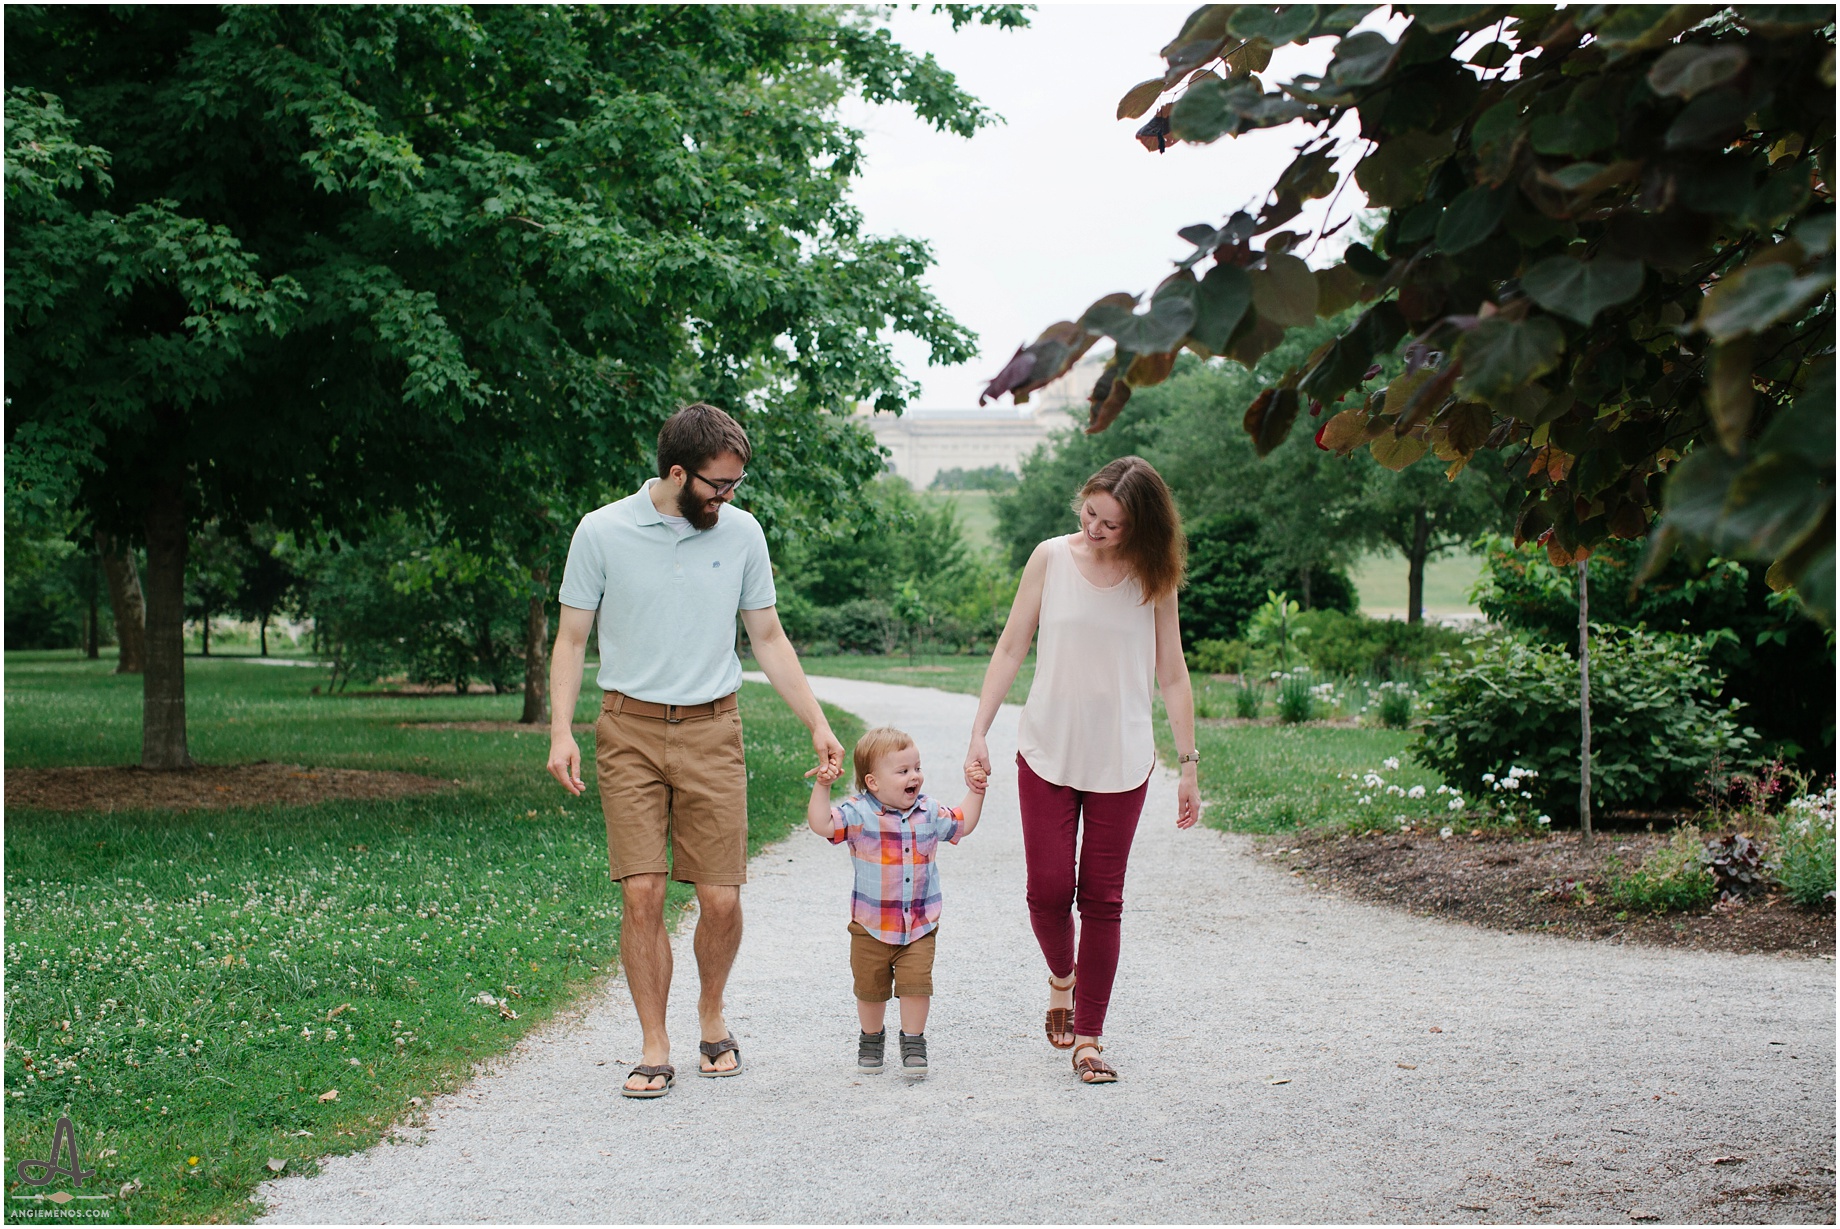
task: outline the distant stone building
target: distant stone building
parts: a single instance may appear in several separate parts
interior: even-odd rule
[[[969,470],[996,465],[1018,473],[1021,461],[1054,434],[1082,427],[1087,420],[1087,396],[1107,357],[1088,355],[1064,376],[1031,396],[1024,406],[997,405],[976,409],[944,410],[911,410],[902,415],[864,414],[878,442],[889,451],[889,469],[918,489],[926,489],[941,470],[957,468]]]

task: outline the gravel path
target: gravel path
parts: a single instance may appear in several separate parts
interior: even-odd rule
[[[757,857],[744,895],[748,931],[731,985],[730,1020],[749,1069],[735,1080],[698,1080],[690,925],[679,938],[671,1023],[683,1079],[662,1101],[621,1099],[622,1064],[639,1061],[639,1032],[624,987],[617,984],[537,1035],[387,1144],[261,1188],[273,1222],[1357,1222],[1627,1222],[1634,1210],[1667,1221],[1832,1221],[1835,1203],[1835,976],[1831,961],[1615,947],[1469,929],[1319,894],[1251,858],[1244,838],[1175,829],[1173,777],[1153,781],[1127,890],[1122,964],[1108,1024],[1119,1084],[1084,1088],[1040,1034],[1046,976],[1027,924],[1012,768],[1017,710],[1006,707],[989,739],[999,775],[979,831],[941,855],[945,897],[930,1035],[931,1076],[857,1075],[847,953],[848,856],[803,830]],[[954,801],[974,697],[826,677],[812,680],[822,699],[914,732],[936,792]]]

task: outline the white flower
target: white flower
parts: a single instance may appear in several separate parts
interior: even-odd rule
[[[1483,782],[1492,784],[1496,782],[1497,778],[1495,773],[1484,773],[1481,778]]]
[[[1445,784],[1440,784],[1437,788],[1436,793],[1440,795],[1450,793],[1450,787]]]
[[[1523,790],[1519,792],[1522,798],[1530,799],[1534,796],[1531,791]]]
[[[1400,796],[1405,796],[1407,790],[1397,785],[1387,785],[1386,790],[1389,795]]]
[[[1551,816],[1543,814],[1538,816],[1536,822],[1543,826],[1551,824]]]
[[[1398,814],[1393,817],[1395,822],[1404,827],[1408,821],[1406,815]]]
[[[1454,798],[1447,804],[1447,809],[1451,811],[1461,811],[1464,802],[1459,798]]]
[[[1384,779],[1377,774],[1370,771],[1363,777],[1363,783],[1365,787],[1371,789],[1380,788],[1384,783]]]
[[[1453,829],[1449,826],[1441,827],[1439,834],[1441,838],[1447,838],[1451,837],[1453,833]]]
[[[1407,797],[1414,799],[1423,799],[1426,795],[1426,788],[1422,785],[1416,785],[1407,790]]]
[[[1390,770],[1395,770],[1401,767],[1401,761],[1396,757],[1387,757],[1383,762],[1383,767]]]
[[[1372,801],[1372,797],[1369,795],[1364,795],[1358,800],[1361,805],[1369,805]]]

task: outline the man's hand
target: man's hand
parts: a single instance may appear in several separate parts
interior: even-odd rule
[[[819,768],[813,771],[829,774],[823,778],[827,781],[833,781],[842,775],[844,751],[842,746],[827,723],[821,722],[812,730],[812,744],[819,761]]]
[[[569,734],[552,735],[552,743],[547,766],[549,772],[556,779],[573,795],[580,795],[584,788],[580,773],[581,759],[579,747],[573,736]]]

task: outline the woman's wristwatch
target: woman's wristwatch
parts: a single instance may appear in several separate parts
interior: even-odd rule
[[[1191,762],[1199,764],[1201,757],[1198,750],[1181,755],[1178,760],[1178,765],[1186,764]]]

